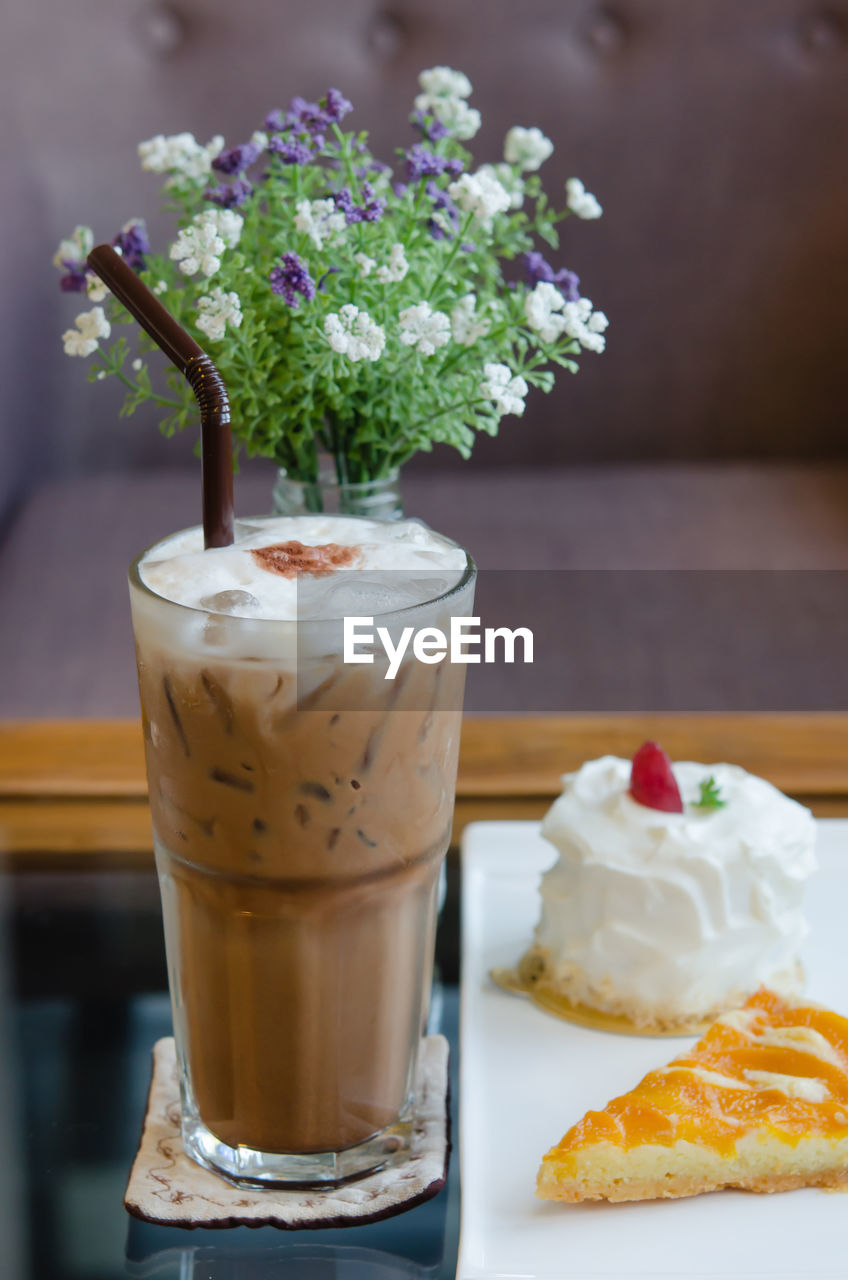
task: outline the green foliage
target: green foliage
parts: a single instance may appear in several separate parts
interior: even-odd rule
[[[169,255],[148,254],[143,277],[166,307],[212,356],[230,393],[234,437],[249,455],[270,456],[295,479],[314,480],[320,453],[332,454],[340,480],[377,479],[415,454],[445,443],[468,457],[477,431],[496,435],[505,407],[486,391],[484,365],[507,365],[511,376],[544,393],[552,389],[556,367],[575,373],[581,342],[565,329],[548,343],[529,325],[524,305],[529,290],[517,262],[541,241],[555,250],[559,244],[558,228],[570,210],[552,206],[537,175],[506,165],[500,171],[522,205],[482,220],[464,211],[453,222],[435,206],[447,200],[453,177],[446,173],[410,180],[403,190],[393,188],[390,174],[373,165],[365,134],[344,132],[335,124],[309,163],[293,164],[266,149],[250,173],[254,192],[237,210],[243,221],[237,244],[221,252],[218,270],[185,275]],[[125,336],[97,351],[90,378],[117,377],[127,386],[124,416],[153,401],[162,410],[161,429],[168,437],[197,421],[197,410],[187,383],[171,368],[153,378],[144,356],[152,346],[142,334],[134,359]],[[423,302],[450,318],[469,293],[475,296],[475,316],[484,328],[468,346],[453,338],[430,355],[400,341],[400,312]],[[304,226],[302,202],[328,199],[345,187],[357,206],[368,202],[367,181],[386,208],[377,220],[353,222],[317,243]],[[386,333],[380,358],[353,360],[332,347],[324,323],[351,303]],[[196,178],[172,171],[164,190],[182,231],[200,214],[217,211],[205,192],[217,174]],[[297,295],[295,307],[271,289],[269,275],[284,253],[297,254],[317,287],[311,299]],[[198,325],[200,301],[218,292],[236,295],[242,320],[212,338]],[[472,173],[472,156],[451,136],[422,146]],[[401,245],[409,267],[402,279],[379,278],[394,246]],[[130,320],[111,298],[104,305],[112,325]],[[312,142],[306,132],[282,135]],[[366,274],[361,254],[376,264]],[[403,152],[399,150],[397,170],[402,177]]]
[[[725,807],[728,802],[722,797],[719,786],[711,775],[699,784],[700,795],[698,800],[694,802],[694,807],[704,810],[715,810]]]

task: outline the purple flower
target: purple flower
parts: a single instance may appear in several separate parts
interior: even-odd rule
[[[393,192],[398,199],[402,199],[406,195],[408,188],[407,184],[399,182],[393,184]]]
[[[268,131],[282,132],[287,126],[285,115],[280,108],[275,108],[266,115],[264,122],[264,128]]]
[[[306,164],[310,162],[313,156],[313,152],[308,144],[301,141],[274,137],[269,140],[268,150],[278,154],[285,164]]]
[[[248,142],[223,151],[211,161],[213,169],[220,173],[228,175],[241,174],[258,159],[262,149],[254,142]]]
[[[342,188],[333,197],[337,209],[345,215],[346,224],[352,224],[361,221],[358,210],[354,203],[352,195],[348,188]]]
[[[416,110],[410,118],[413,125],[432,143],[440,140],[448,135],[448,131],[444,124],[435,116]]]
[[[206,199],[223,208],[236,208],[243,204],[251,196],[253,189],[253,185],[249,180],[242,178],[237,178],[234,182],[207,189],[204,194]]]
[[[361,186],[363,205],[355,205],[349,188],[343,188],[333,196],[336,206],[345,216],[346,224],[378,221],[385,208],[385,200],[377,197],[370,183],[366,181]]]
[[[463,171],[464,166],[461,160],[455,158],[449,159],[438,155],[417,142],[405,154],[406,176],[410,182],[426,177],[440,176],[443,172],[457,178]]]
[[[290,307],[297,308],[300,304],[299,294],[309,302],[315,297],[316,287],[303,260],[296,253],[284,253],[281,257],[282,266],[274,266],[269,274],[272,292],[282,296]]]
[[[444,170],[444,160],[421,144],[417,143],[405,152],[405,168],[407,179],[411,182],[427,176],[439,176]]]
[[[426,185],[426,192],[433,202],[433,213],[442,213],[440,218],[432,217],[428,222],[428,227],[431,235],[435,240],[440,240],[452,235],[459,227],[459,213],[457,207],[447,192],[439,189],[434,181],[430,180]]]
[[[528,281],[532,285],[542,282],[551,283],[557,286],[567,301],[577,301],[580,295],[579,290],[580,281],[578,276],[567,269],[563,268],[556,272],[539,251],[531,251],[523,255],[523,263]]]
[[[60,278],[60,289],[65,292],[85,292],[87,288],[87,279],[89,270],[85,262],[78,262],[68,259],[62,259],[62,263],[68,273]]]
[[[580,297],[580,277],[575,273],[564,268],[555,273],[554,282],[563,294],[567,301],[572,302],[578,301]]]
[[[288,130],[297,135],[305,134],[309,136],[314,147],[321,150],[325,144],[324,133],[330,125],[339,123],[354,108],[338,89],[331,88],[320,102],[311,102],[300,96],[293,97],[285,113],[278,108],[269,112],[264,121],[265,130],[280,133]],[[296,164],[304,160],[295,160]]]
[[[554,273],[552,267],[540,252],[532,251],[524,254],[522,259],[528,281],[534,285],[540,282],[552,282]]]
[[[112,242],[113,247],[119,249],[125,262],[137,273],[146,270],[145,254],[150,252],[150,246],[145,223],[142,219],[135,219],[126,224]]]
[[[326,117],[331,123],[338,123],[349,113],[353,110],[351,102],[344,97],[339,90],[330,87],[324,100]]]
[[[382,215],[386,206],[386,200],[377,197],[370,183],[362,182],[362,193],[365,203],[361,210],[362,216],[361,220],[367,222],[377,222]]]
[[[314,134],[322,134],[328,124],[332,122],[330,117],[318,103],[310,102],[300,96],[296,96],[291,100],[286,116],[286,123],[289,127]]]
[[[364,207],[362,211],[362,221],[372,223],[379,221],[385,209],[385,201],[381,199],[376,199]]]

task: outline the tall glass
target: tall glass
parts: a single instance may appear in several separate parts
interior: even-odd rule
[[[205,612],[170,602],[146,588],[139,574],[140,557],[129,572],[149,788],[162,901],[181,1090],[183,1141],[188,1154],[230,1177],[277,1183],[338,1181],[403,1158],[414,1118],[413,1084],[417,1050],[426,1022],[435,931],[437,883],[451,832],[465,667],[446,661],[430,666],[408,656],[394,680],[385,679],[385,664],[344,664],[339,624],[257,620]],[[397,635],[404,626],[450,628],[450,617],[472,612],[475,571],[470,558],[456,585],[410,607],[382,612],[374,621]]]

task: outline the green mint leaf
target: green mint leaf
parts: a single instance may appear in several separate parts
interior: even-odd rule
[[[705,810],[715,810],[725,807],[727,802],[721,795],[720,788],[712,775],[699,784],[700,796],[693,807]]]

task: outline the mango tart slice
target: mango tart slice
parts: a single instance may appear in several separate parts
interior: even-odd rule
[[[807,1185],[835,1188],[848,1185],[848,1019],[817,1005],[791,1002],[763,988],[741,1007],[718,1018],[690,1051],[648,1074],[632,1091],[614,1099],[601,1111],[590,1111],[543,1158],[536,1185],[539,1198],[572,1202],[602,1199],[617,1201],[681,1197],[731,1187],[761,1192],[784,1191]]]

